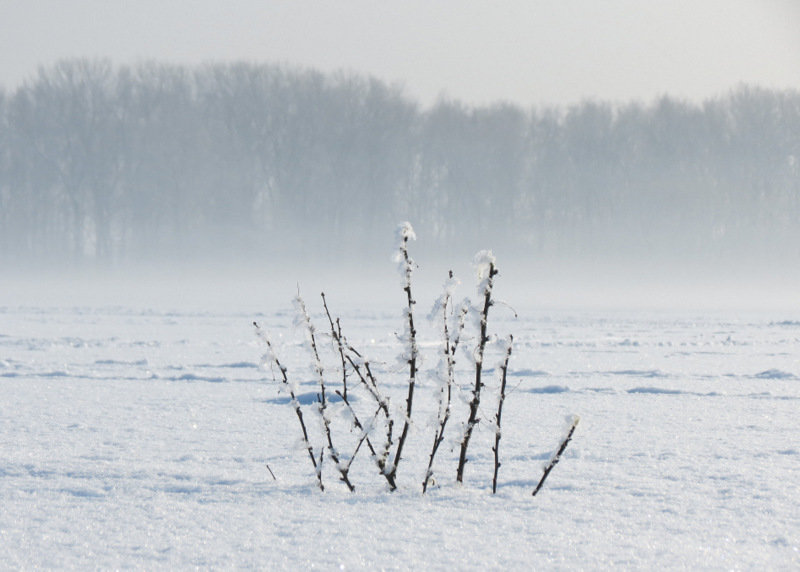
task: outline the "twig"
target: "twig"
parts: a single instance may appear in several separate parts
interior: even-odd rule
[[[396,486],[394,482],[390,480],[384,471],[385,464],[377,454],[369,438],[369,429],[363,426],[358,417],[348,398],[344,396],[342,392],[336,391],[337,395],[341,397],[348,408],[352,416],[354,425],[361,432],[357,444],[353,453],[350,457],[346,464],[347,471],[348,470],[363,443],[366,443],[372,457],[376,462],[380,473],[388,480],[391,490],[395,490]],[[375,412],[372,417],[373,422],[381,412],[380,406]]]
[[[256,330],[257,336],[264,341],[267,347],[269,358],[278,368],[282,376],[282,383],[287,387],[291,400],[293,406],[301,427],[303,438],[303,442],[307,450],[314,468],[320,490],[324,492],[325,488],[322,480],[321,461],[318,463],[314,454],[313,448],[309,440],[308,433],[304,420],[301,408],[295,392],[288,380],[287,369],[280,362],[274,350],[274,348],[269,338],[266,334],[260,327],[258,323],[254,321],[253,324]]]
[[[406,314],[408,334],[408,357],[407,362],[409,369],[409,378],[405,417],[403,426],[389,470],[389,476],[394,481],[410,426],[417,370],[418,349],[416,341],[416,330],[414,325],[413,308],[416,303],[412,295],[411,278],[415,264],[408,254],[408,239],[416,238],[411,224],[407,222],[400,226],[399,233],[401,240],[399,258],[404,277],[404,290],[406,294],[407,303]]]
[[[498,473],[501,464],[499,460],[499,447],[501,436],[501,422],[502,410],[506,394],[506,386],[508,366],[509,361],[512,351],[513,336],[509,335],[507,341],[507,347],[504,360],[501,366],[501,383],[498,401],[498,407],[495,419],[495,443],[493,448],[494,458],[494,471],[492,485],[492,494],[496,493]]]
[[[347,396],[347,376],[345,352],[341,327],[339,319],[337,317],[335,325],[327,304],[326,297],[323,291],[321,295],[326,315],[329,321],[332,337],[335,342],[341,360],[342,380],[342,394],[345,399]]]
[[[456,352],[463,329],[468,308],[465,304],[460,312],[455,334],[452,341],[447,318],[452,297],[450,289],[453,285],[453,272],[450,270],[448,283],[440,304],[442,316],[443,339],[445,374],[445,383],[440,392],[440,402],[438,423],[422,487],[424,494],[433,475],[433,462],[439,447],[444,439],[444,432],[450,416],[452,389],[454,382],[455,358]]]
[[[376,379],[370,368],[369,361],[363,359],[363,357],[354,347],[347,345],[349,352],[346,356],[353,369],[361,381],[376,401],[384,415],[387,424],[386,429],[386,438],[380,453],[377,458],[379,468],[389,483],[391,490],[395,490],[396,486],[394,477],[390,472],[388,466],[388,459],[393,442],[393,429],[394,421],[391,416],[388,398],[383,396],[378,388]],[[365,373],[362,373],[360,366],[353,357],[353,354],[360,360],[364,367]]]
[[[457,482],[462,483],[464,470],[467,460],[467,451],[472,432],[479,421],[477,416],[480,404],[481,390],[483,386],[482,377],[482,368],[485,349],[489,339],[487,331],[488,327],[488,317],[489,309],[493,303],[491,298],[492,294],[493,280],[498,272],[495,265],[495,260],[489,251],[481,251],[476,257],[476,263],[479,267],[479,273],[484,272],[482,285],[484,301],[480,317],[480,333],[479,344],[476,350],[475,359],[475,381],[472,398],[469,404],[469,415],[466,425],[464,436],[461,443],[457,473]]]
[[[348,475],[349,465],[340,462],[338,453],[333,443],[330,421],[327,410],[328,405],[327,400],[323,366],[321,362],[316,342],[315,329],[311,321],[303,300],[298,293],[296,301],[300,315],[306,326],[309,335],[309,339],[314,360],[314,369],[317,376],[320,389],[320,393],[319,412],[321,417],[330,455],[341,475],[340,479],[344,482],[350,491],[353,492],[355,488],[350,481]]]
[[[559,461],[561,456],[571,439],[580,418],[579,416],[575,415],[572,419],[569,429],[559,448],[548,464],[545,468],[541,479],[532,494],[532,497],[536,495],[542,487],[546,479],[550,472]]]

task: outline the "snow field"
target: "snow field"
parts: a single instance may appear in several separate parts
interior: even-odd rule
[[[349,493],[325,460],[326,493],[318,491],[310,461],[300,446],[297,420],[269,370],[258,367],[263,350],[250,325],[254,318],[271,334],[280,356],[308,394],[315,391],[302,331],[292,327],[291,309],[255,316],[240,312],[172,312],[126,308],[5,307],[0,316],[0,568],[181,568],[360,569],[611,568],[793,569],[800,565],[800,427],[796,421],[800,392],[800,323],[783,316],[526,312],[516,321],[498,307],[489,320],[493,334],[515,334],[504,420],[498,495],[490,495],[493,434],[483,422],[473,436],[464,487],[454,485],[457,453],[452,447],[467,406],[457,397],[447,436],[434,466],[437,483],[424,497],[420,492],[436,415],[435,349],[438,333],[420,318],[420,345],[424,357],[411,434],[399,472],[399,492],[389,493],[364,450],[352,465],[356,493]],[[396,359],[402,314],[350,310],[341,314],[343,329],[351,342],[371,356],[395,406],[404,405],[403,371]],[[566,414],[582,416],[572,442],[536,499],[529,497],[561,436]],[[468,359],[459,353],[459,382],[472,383]],[[489,395],[497,382],[495,370],[486,376]],[[500,355],[487,354],[485,366],[494,367]],[[494,407],[487,401],[482,419],[489,420]],[[322,307],[308,299],[312,314]],[[336,363],[324,353],[326,369]],[[315,313],[318,331],[326,323]],[[346,415],[335,419],[346,430]]]

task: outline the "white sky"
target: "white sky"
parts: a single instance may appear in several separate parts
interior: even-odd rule
[[[664,93],[696,100],[722,93],[744,81],[772,88],[800,88],[800,0],[511,0],[507,1],[429,0],[219,0],[0,0],[0,85],[10,91],[34,76],[39,65],[48,65],[67,57],[107,57],[116,63],[134,63],[148,58],[177,63],[242,60],[299,64],[327,71],[342,69],[368,74],[403,85],[407,94],[429,105],[441,94],[478,105],[503,99],[524,105],[576,102],[585,98],[649,100]]]

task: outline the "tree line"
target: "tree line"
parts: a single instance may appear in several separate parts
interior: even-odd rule
[[[156,258],[199,259],[209,254],[247,259],[348,256],[366,260],[389,251],[380,239],[401,220],[409,220],[441,253],[490,245],[509,254],[557,259],[572,256],[712,258],[742,255],[798,258],[800,225],[800,93],[744,86],[699,104],[664,96],[651,102],[612,103],[589,101],[574,106],[525,109],[505,102],[478,108],[445,98],[424,109],[399,87],[365,76],[275,65],[242,63],[189,67],[152,62],[118,67],[105,60],[67,60],[41,70],[18,89],[0,92],[0,260],[15,266],[35,263],[112,264]]]

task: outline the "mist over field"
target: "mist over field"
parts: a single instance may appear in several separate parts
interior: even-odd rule
[[[11,92],[0,92],[0,261],[6,295],[23,299],[43,291],[50,296],[127,301],[154,291],[211,303],[215,295],[265,296],[264,290],[290,296],[299,282],[313,291],[332,283],[359,302],[373,289],[377,299],[397,282],[391,260],[397,223],[410,220],[420,240],[413,247],[423,284],[439,285],[451,267],[470,284],[470,260],[476,251],[490,247],[524,303],[654,305],[687,304],[790,304],[800,261],[800,93],[743,86],[697,105],[667,96],[648,102],[587,102],[564,108],[525,108],[503,103],[475,108],[447,98],[424,108],[398,88],[371,77],[275,65],[225,64],[189,67],[154,63],[125,66],[86,59],[61,61]]]

